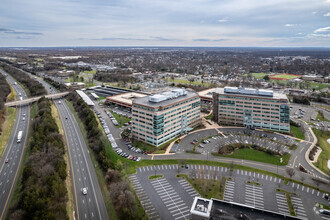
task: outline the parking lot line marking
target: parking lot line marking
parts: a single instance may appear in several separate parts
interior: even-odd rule
[[[319,196],[320,192],[318,190],[317,196]]]
[[[177,220],[178,220],[187,216],[191,214],[189,212],[188,214],[177,218],[174,219]]]
[[[304,186],[302,186],[302,192],[304,190]]]
[[[145,171],[145,167],[143,167],[143,171]]]
[[[307,192],[309,192],[309,188],[307,186]]]
[[[268,181],[272,181],[272,176],[270,176],[270,180]]]
[[[239,170],[237,170],[237,174],[239,174]]]
[[[189,207],[186,206],[178,208],[182,210],[183,209],[187,209]],[[172,210],[170,213],[176,212],[178,210]],[[189,211],[190,211],[190,210],[189,209]],[[174,215],[173,214],[173,216],[174,216]]]
[[[173,207],[169,207],[168,210],[170,211],[172,209],[176,208],[176,206],[174,206]],[[178,205],[177,206],[178,207],[180,207],[186,205],[183,203]],[[176,211],[178,210],[173,210]]]
[[[314,194],[314,189],[312,189],[312,194]]]

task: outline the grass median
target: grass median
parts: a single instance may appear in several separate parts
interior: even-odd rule
[[[5,113],[5,117],[4,121],[2,125],[2,131],[0,137],[0,158],[1,158],[5,148],[7,145],[9,139],[12,132],[12,129],[15,123],[16,115],[16,108],[8,107],[4,107],[6,108]],[[7,97],[7,101],[12,101],[16,100],[16,94],[14,90],[10,84],[9,84],[11,91]]]
[[[248,160],[266,163],[282,166],[287,165],[290,159],[291,154],[285,154],[281,156],[273,155],[269,154],[265,152],[259,151],[252,149],[247,148],[244,148],[240,149],[235,149],[233,153],[229,155],[221,155],[217,153],[212,153],[212,155],[217,156],[240,159]],[[281,157],[283,159],[283,163],[279,162]]]
[[[66,209],[70,220],[72,220],[74,219],[73,215],[74,209],[73,195],[72,188],[72,181],[70,169],[70,165],[68,159],[68,153],[67,155],[68,147],[66,141],[62,124],[60,120],[59,115],[57,109],[53,103],[51,107],[52,111],[52,115],[55,120],[57,125],[59,129],[59,133],[63,136],[63,139],[66,150],[64,155],[64,159],[67,165],[66,168],[67,176],[65,181],[67,192],[68,190],[68,200],[66,205]]]
[[[322,131],[314,128],[312,129],[317,139],[317,145],[321,147],[322,151],[319,157],[317,162],[313,164],[321,170],[329,175],[330,175],[330,171],[327,166],[328,160],[330,157],[330,151],[329,144],[326,140],[330,139],[330,131]]]

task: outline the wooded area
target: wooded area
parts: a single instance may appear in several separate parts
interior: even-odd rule
[[[59,220],[68,219],[68,214],[66,210],[66,204],[68,199],[65,181],[67,176],[66,169],[67,164],[64,159],[65,149],[62,136],[59,132],[57,125],[51,113],[51,101],[45,98],[41,98],[37,104],[37,113],[32,125],[32,132],[28,148],[30,153],[23,167],[21,186],[18,202],[11,207],[10,214],[10,219],[57,219]]]
[[[47,94],[46,90],[45,89],[42,84],[28,76],[27,74],[22,71],[4,63],[0,63],[0,67],[1,67],[9,74],[25,86],[25,88],[29,90],[31,96],[39,96]]]
[[[5,118],[5,110],[6,112],[4,105],[6,101],[7,97],[10,93],[11,92],[10,87],[7,82],[5,77],[4,76],[0,74],[0,108],[0,135],[2,131],[2,123],[4,122]]]

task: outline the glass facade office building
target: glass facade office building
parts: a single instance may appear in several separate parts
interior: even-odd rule
[[[132,138],[142,141],[157,147],[167,142],[177,136],[184,134],[193,129],[193,127],[200,123],[200,99],[197,93],[195,92],[182,89],[175,89],[171,91],[142,98],[138,98],[133,101],[132,110]]]
[[[277,93],[270,90],[263,90],[246,88],[228,87],[223,88],[217,88],[213,93],[213,119],[223,125],[231,125],[248,127],[266,129],[284,132],[290,132],[290,111],[289,102],[285,94]]]

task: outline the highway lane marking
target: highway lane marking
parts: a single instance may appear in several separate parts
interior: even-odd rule
[[[23,144],[22,151],[19,162],[12,184],[7,198],[5,204],[4,208],[0,217],[0,219],[2,219],[7,206],[8,202],[9,199],[14,185],[16,181],[18,171],[20,167],[22,161],[23,155],[25,151],[25,147],[24,146],[26,145],[27,137],[27,133],[29,132],[29,128],[30,120],[28,120],[27,125],[27,131],[25,135],[25,139]],[[27,106],[28,110],[28,118],[30,118],[30,108],[28,107]],[[21,107],[20,108],[21,110]]]

